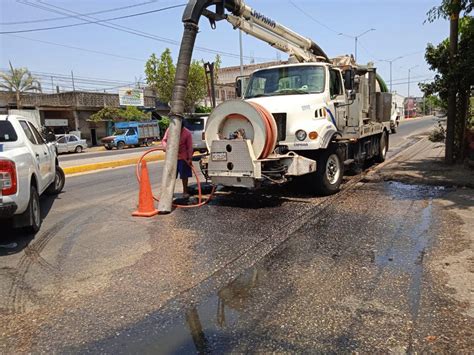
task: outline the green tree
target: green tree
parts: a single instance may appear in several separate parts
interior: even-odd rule
[[[171,51],[167,48],[159,58],[153,53],[145,64],[145,72],[147,83],[155,89],[159,100],[164,103],[171,103],[176,68],[171,55]],[[193,60],[190,66],[187,90],[185,100],[185,110],[188,112],[193,112],[197,104],[206,97],[207,93],[205,71],[203,65],[203,61]],[[219,56],[216,57],[217,69],[220,65],[221,61]],[[215,70],[215,75],[217,79],[218,70]]]
[[[465,132],[469,117],[469,104],[470,88],[474,83],[474,67],[473,63],[474,53],[474,19],[468,14],[474,9],[474,0],[443,0],[440,6],[431,9],[428,13],[428,21],[433,21],[439,18],[448,18],[452,15],[462,14],[458,26],[459,30],[457,52],[455,57],[450,56],[450,40],[446,39],[436,46],[430,43],[426,49],[425,58],[431,69],[436,72],[434,80],[429,83],[419,85],[426,95],[430,95],[437,94],[441,100],[442,107],[447,107],[449,93],[454,91],[456,104],[456,114],[454,122],[454,140],[449,140],[454,143],[453,152],[454,159],[462,159],[464,150]]]
[[[21,98],[21,94],[25,92],[37,91],[40,92],[42,91],[40,82],[35,78],[27,68],[14,68],[9,61],[10,71],[6,73],[0,72],[0,78],[4,81],[0,83],[0,87],[9,91],[15,94],[16,98],[17,108],[20,109],[22,108]]]
[[[133,106],[128,106],[124,109],[112,107],[105,107],[96,113],[91,115],[90,119],[95,122],[104,121],[137,121],[148,120],[152,117],[150,113],[145,113],[141,111],[137,108]]]

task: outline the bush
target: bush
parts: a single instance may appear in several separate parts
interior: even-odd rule
[[[443,127],[441,126],[435,128],[430,132],[429,136],[429,140],[433,142],[443,142],[445,139],[445,131]]]

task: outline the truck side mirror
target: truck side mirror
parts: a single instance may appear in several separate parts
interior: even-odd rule
[[[352,90],[347,90],[347,95],[349,100],[354,101],[356,98],[356,94],[355,90],[350,89]]]
[[[235,89],[236,97],[241,98],[242,96],[242,80],[239,78],[237,78],[235,84]]]
[[[353,90],[354,86],[354,73],[352,69],[351,69],[344,71],[344,86],[346,90]]]

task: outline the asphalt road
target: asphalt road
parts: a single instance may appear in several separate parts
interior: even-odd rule
[[[198,209],[179,209],[168,215],[145,219],[130,217],[136,205],[138,191],[132,166],[68,178],[64,192],[55,199],[42,199],[44,225],[35,237],[8,230],[1,243],[13,245],[0,249],[0,352],[202,353],[287,351],[294,352],[376,352],[467,351],[469,347],[469,329],[463,316],[452,307],[439,289],[435,276],[426,265],[431,257],[436,234],[453,232],[451,217],[441,213],[435,202],[447,193],[442,189],[381,182],[369,183],[355,177],[347,180],[340,194],[329,197],[306,196],[297,186],[253,192],[219,192],[210,204]],[[402,124],[394,148],[411,143],[404,136],[404,127],[413,132],[432,122],[428,120]],[[161,162],[149,165],[151,178],[156,192],[162,166]],[[441,329],[445,338],[431,342]]]
[[[121,150],[114,149],[109,151],[106,150],[102,151],[86,151],[82,153],[71,153],[63,154],[59,155],[59,162],[84,161],[92,158],[105,157],[116,157],[119,159],[121,155],[126,155],[130,154],[143,152],[151,148],[148,147],[137,147],[139,148],[132,147],[128,147],[130,148],[125,148]]]

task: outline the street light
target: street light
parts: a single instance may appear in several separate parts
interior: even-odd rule
[[[403,58],[405,56],[399,56],[399,57],[389,60],[379,60],[383,62],[388,62],[390,65],[390,92],[392,92],[392,63],[398,60]]]
[[[407,96],[409,99],[410,95],[410,76],[411,70],[419,66],[420,65],[416,65],[414,66],[409,68],[408,71],[408,94]]]
[[[356,62],[357,60],[357,50],[358,38],[362,37],[364,35],[369,32],[377,30],[375,28],[371,28],[360,34],[355,36],[349,35],[343,33],[339,33],[338,35],[347,36],[345,37],[354,38],[355,40],[355,56],[354,58]]]

